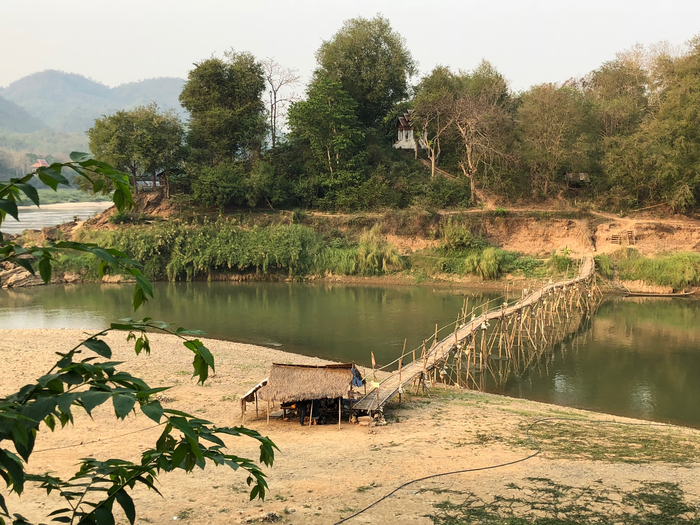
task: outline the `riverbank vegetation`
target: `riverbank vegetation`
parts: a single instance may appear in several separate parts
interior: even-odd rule
[[[164,113],[153,105],[99,118],[88,133],[92,152],[133,175],[133,183],[164,189],[168,193],[193,196],[192,205],[228,210],[246,208],[313,209],[351,212],[417,206],[441,209],[475,206],[484,200],[529,203],[555,198],[621,212],[664,203],[675,212],[693,212],[700,196],[699,173],[700,36],[678,52],[659,46],[647,50],[637,46],[578,79],[536,85],[523,92],[514,92],[494,65],[485,61],[468,72],[440,66],[419,77],[409,48],[387,19],[381,17],[351,19],[316,52],[317,66],[303,96],[284,107],[299,82],[299,75],[270,59],[260,60],[249,53],[233,51],[195,63],[179,97],[189,116],[186,127],[174,112]],[[405,150],[392,147],[399,137]]]
[[[596,257],[596,268],[601,275],[608,279],[616,278],[622,281],[640,281],[661,286],[670,286],[676,291],[681,291],[688,288],[700,285],[700,254],[693,252],[679,252],[660,254],[655,257],[646,257],[633,248],[623,248],[610,255],[600,255]]]
[[[113,245],[143,265],[144,274],[154,280],[185,280],[238,278],[255,279],[299,279],[318,276],[377,276],[402,273],[418,281],[448,275],[458,277],[472,275],[485,280],[493,280],[509,274],[530,278],[571,274],[576,271],[576,262],[565,255],[557,254],[539,259],[496,247],[450,218],[435,223],[434,240],[422,249],[402,255],[397,247],[388,241],[382,230],[395,215],[381,221],[362,221],[354,228],[321,227],[295,223],[247,224],[233,218],[204,219],[187,221],[164,221],[149,225],[140,224],[126,225],[114,230],[79,229],[74,235],[76,241]],[[89,280],[98,279],[99,265],[86,256],[62,256],[58,263],[58,270],[80,275]],[[398,221],[392,225],[396,230],[411,229],[411,225]]]

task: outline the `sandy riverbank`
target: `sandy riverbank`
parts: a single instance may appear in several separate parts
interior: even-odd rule
[[[700,432],[671,426],[649,430],[642,427],[614,427],[616,434],[603,432],[590,422],[613,418],[604,415],[497,396],[440,389],[432,397],[412,396],[400,406],[393,404],[387,408],[388,425],[369,429],[345,423],[339,431],[336,425],[300,428],[298,423],[273,420],[268,428],[263,417],[246,424],[270,436],[280,448],[274,467],[268,470],[270,491],[266,502],[248,502],[244,476],[221,467],[187,474],[163,474],[159,487],[165,498],[137,488],[134,496],[138,511],[137,523],[172,523],[174,517],[185,523],[227,524],[256,520],[271,511],[280,517],[279,523],[306,524],[332,524],[369,504],[405,481],[436,473],[485,466],[519,459],[534,452],[524,436],[527,426],[541,417],[564,416],[588,419],[578,430],[565,432],[566,448],[553,430],[534,435],[543,443],[543,454],[528,461],[500,469],[448,476],[410,486],[348,523],[433,523],[426,515],[434,511],[434,504],[447,498],[457,501],[469,490],[486,499],[511,490],[505,485],[527,486],[529,477],[546,478],[569,486],[635,487],[645,480],[674,482],[695,499],[700,495],[700,466],[692,461],[681,466],[666,462],[668,450],[700,451]],[[183,410],[222,425],[238,425],[240,412],[239,395],[266,375],[271,362],[320,364],[322,360],[250,345],[211,340],[206,342],[217,358],[217,372],[202,388],[190,380],[191,353],[170,336],[152,336],[153,354],[136,357],[121,335],[110,335],[115,360],[124,361],[124,369],[149,381],[150,386],[174,385],[162,401],[168,407]],[[74,472],[77,459],[85,457],[138,459],[136,452],[155,442],[158,428],[125,435],[153,425],[143,414],[118,423],[109,408],[94,411],[94,421],[80,413],[74,426],[52,433],[42,430],[29,466],[31,471],[42,472],[49,470],[65,476]],[[55,351],[67,350],[87,333],[79,330],[0,330],[0,396],[7,395],[46,372],[55,360]],[[6,499],[12,511],[25,515],[31,521],[46,520],[46,514],[57,506],[57,500],[36,489],[28,489],[21,499],[11,496]],[[621,432],[630,451],[650,463],[614,462],[615,451],[622,454],[617,438]],[[233,451],[248,457],[258,458],[252,441],[241,438],[227,441]],[[635,445],[636,441],[662,440],[658,457]],[[613,453],[598,461],[586,451],[608,446]],[[59,452],[41,450],[73,444]]]

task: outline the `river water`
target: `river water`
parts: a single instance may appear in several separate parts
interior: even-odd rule
[[[86,202],[82,203],[66,203],[45,205],[40,208],[34,206],[20,207],[20,221],[17,221],[8,215],[0,228],[3,233],[15,234],[20,233],[26,229],[38,229],[55,226],[76,219],[81,220],[85,220],[100,213],[112,205],[112,202]]]
[[[329,284],[215,282],[211,283],[155,283],[156,299],[138,314],[205,331],[209,337],[271,346],[291,352],[368,365],[372,351],[379,365],[390,362],[400,355],[405,339],[409,350],[418,346],[435,331],[435,327],[453,323],[466,298],[473,304],[503,302],[502,294],[402,286],[360,286]],[[605,300],[592,320],[554,349],[552,358],[536,364],[518,378],[511,378],[502,392],[508,395],[627,416],[700,427],[700,301],[692,299],[619,298]],[[131,285],[84,284],[20,289],[0,292],[0,326],[4,328],[105,328],[111,320],[130,316]]]

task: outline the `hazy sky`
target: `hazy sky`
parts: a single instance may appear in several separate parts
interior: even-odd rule
[[[314,53],[324,39],[332,37],[346,19],[360,15],[370,18],[380,11],[405,39],[423,74],[438,64],[470,70],[484,57],[493,63],[518,91],[536,83],[561,81],[585,74],[636,43],[651,44],[665,40],[677,46],[700,32],[700,0],[489,0],[395,0],[323,1],[242,0],[0,0],[0,87],[24,76],[45,69],[56,69],[82,74],[111,86],[142,79],[163,76],[186,77],[192,63],[230,48],[249,51],[259,57],[273,56],[282,64],[296,68],[307,79],[315,65]]]

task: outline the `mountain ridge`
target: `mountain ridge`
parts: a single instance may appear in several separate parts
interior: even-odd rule
[[[184,79],[173,77],[161,77],[126,83],[111,88],[106,85],[82,75],[55,70],[46,70],[23,77],[0,89],[0,97],[26,111],[30,116],[56,131],[85,133],[92,126],[96,118],[121,110],[156,102],[162,110],[173,109],[182,116],[186,115],[179,103],[178,98],[184,84]],[[8,127],[4,121],[0,118],[0,129],[8,131],[18,131]],[[35,131],[35,124],[22,127]]]

